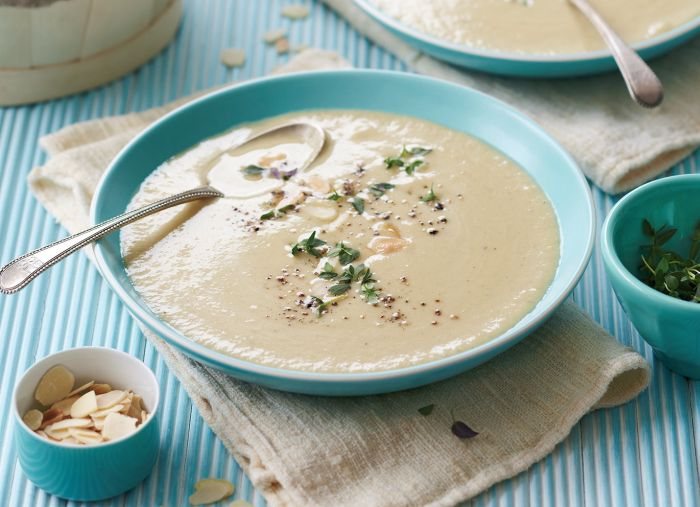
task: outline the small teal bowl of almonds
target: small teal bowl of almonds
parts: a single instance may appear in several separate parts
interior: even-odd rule
[[[136,486],[149,475],[157,459],[160,438],[157,417],[159,401],[159,388],[154,375],[144,363],[125,353],[113,349],[97,347],[85,347],[63,351],[44,358],[27,370],[15,388],[13,403],[15,424],[14,439],[21,467],[31,482],[47,492],[61,498],[79,501],[96,501],[116,496]]]
[[[607,274],[623,308],[642,337],[652,348],[656,357],[670,369],[691,379],[700,379],[700,173],[663,178],[644,185],[626,195],[614,207],[603,225],[601,248]]]

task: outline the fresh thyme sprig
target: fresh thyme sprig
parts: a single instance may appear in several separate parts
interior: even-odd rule
[[[359,197],[355,197],[352,201],[350,201],[353,207],[357,212],[357,213],[361,215],[364,213],[365,207],[365,201],[363,198]]]
[[[320,239],[316,238],[316,231],[313,231],[310,236],[295,244],[292,247],[291,253],[295,256],[300,253],[305,252],[314,256],[315,257],[322,257],[325,252],[321,249],[326,246],[326,242]]]
[[[416,169],[424,163],[424,157],[432,151],[432,148],[416,146],[408,148],[404,145],[399,155],[392,157],[387,157],[384,161],[387,169],[402,168],[409,175],[413,175]]]
[[[265,168],[255,165],[249,165],[247,166],[246,166],[241,169],[243,173],[247,176],[262,176],[265,170]]]
[[[310,301],[312,306],[315,307],[317,315],[320,317],[327,311],[328,307],[338,302],[346,297],[345,295],[340,295],[342,296],[337,296],[325,301],[318,297],[314,296],[310,296]]]
[[[292,255],[297,255],[304,252],[319,258],[326,255],[330,258],[338,257],[340,264],[344,266],[342,272],[338,273],[330,262],[326,262],[318,275],[321,279],[335,282],[328,289],[328,295],[331,299],[324,300],[316,296],[310,296],[309,305],[315,307],[319,316],[323,315],[330,305],[347,296],[355,283],[359,285],[361,297],[369,304],[377,304],[379,297],[380,289],[375,286],[377,281],[369,267],[362,263],[355,265],[351,264],[360,257],[360,252],[341,241],[329,250],[326,241],[316,237],[316,231],[313,231],[310,235],[292,246]]]
[[[395,167],[402,167],[406,164],[405,163],[400,157],[387,157],[384,162],[387,167],[387,169],[391,169]]]
[[[434,191],[433,185],[431,185],[429,192],[425,195],[420,198],[420,200],[427,203],[427,202],[431,202],[437,200],[438,198]]]
[[[351,263],[357,259],[360,255],[360,252],[357,250],[345,245],[342,241],[334,246],[327,255],[330,257],[338,257],[340,262],[343,266]]]
[[[642,246],[641,264],[640,268],[643,276],[642,280],[648,285],[669,296],[691,302],[700,303],[700,221],[696,226],[691,237],[691,243],[688,257],[683,256],[669,249],[663,247],[677,234],[677,228],[665,225],[658,229],[654,228],[646,218],[642,223],[642,232],[651,240],[651,244]]]
[[[388,191],[396,187],[392,183],[381,182],[371,185],[368,189],[376,198],[380,198]]]
[[[296,210],[296,205],[290,204],[280,208],[271,210],[267,212],[260,216],[260,220],[269,220],[282,217],[291,211]]]
[[[327,197],[328,200],[336,201],[340,200],[342,196],[336,191],[334,189],[333,193],[328,196]]]
[[[408,176],[413,175],[416,169],[424,163],[424,161],[420,159],[418,159],[413,161],[404,167],[404,170]]]
[[[319,275],[320,278],[326,280],[332,280],[338,277],[339,276],[337,272],[335,272],[334,268],[330,263],[326,262],[323,269]]]
[[[411,148],[407,148],[404,144],[400,156],[403,158],[407,158],[413,156],[424,156],[432,152],[432,148],[421,147],[419,146],[415,146]]]

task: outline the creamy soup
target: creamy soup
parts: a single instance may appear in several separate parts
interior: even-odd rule
[[[269,366],[317,372],[367,372],[399,368],[445,357],[477,346],[506,331],[531,310],[542,297],[553,278],[559,259],[558,224],[549,200],[531,178],[513,162],[485,144],[460,132],[417,119],[364,111],[323,111],[283,116],[244,127],[206,141],[160,166],[144,183],[130,205],[134,207],[201,184],[207,179],[229,197],[168,210],[125,228],[120,236],[128,273],[138,291],[156,314],[194,341],[231,356]],[[295,171],[308,148],[289,135],[265,138],[238,149],[230,149],[240,138],[292,119],[313,122],[326,130],[328,141],[318,160],[306,171]]]
[[[589,21],[567,0],[370,0],[381,10],[405,24],[425,33],[447,41],[483,49],[540,54],[573,53],[604,49],[604,43]],[[696,0],[589,0],[593,5],[626,42],[635,43],[660,35],[700,15],[700,2]]]

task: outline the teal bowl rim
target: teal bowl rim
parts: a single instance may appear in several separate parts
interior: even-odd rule
[[[593,61],[605,58],[612,58],[612,54],[608,49],[571,53],[558,53],[550,55],[537,53],[520,53],[505,51],[483,49],[464,44],[454,43],[412,28],[407,25],[388,15],[372,4],[370,0],[352,0],[368,14],[381,23],[409,38],[419,40],[426,44],[441,48],[446,50],[489,59],[527,63],[556,63]],[[657,47],[682,37],[700,27],[700,15],[673,29],[653,38],[631,44],[630,47],[636,51],[643,51]]]
[[[100,196],[108,194],[107,177],[119,164],[120,160],[139,140],[181,112],[236,89],[243,89],[274,80],[282,82],[299,79],[307,79],[316,75],[362,75],[368,77],[390,76],[400,79],[421,81],[468,91],[493,104],[543,136],[562,159],[573,169],[572,178],[578,182],[579,188],[587,204],[586,211],[590,219],[586,233],[586,247],[574,272],[565,287],[549,306],[540,310],[536,319],[514,332],[512,327],[496,338],[474,348],[441,359],[403,368],[383,371],[362,373],[323,373],[281,369],[262,365],[226,355],[192,341],[152,314],[124,290],[113,273],[98,242],[91,245],[97,266],[103,277],[132,314],[158,335],[177,347],[191,357],[222,369],[224,365],[228,368],[267,378],[317,384],[358,385],[408,378],[431,372],[438,372],[469,361],[476,361],[482,356],[489,357],[490,352],[496,354],[515,344],[542,324],[557,310],[579,281],[590,260],[595,238],[595,210],[591,190],[585,177],[570,154],[532,119],[504,102],[477,90],[435,78],[395,71],[345,69],[307,72],[263,77],[232,85],[205,95],[175,109],[150,125],[127,144],[108,166],[96,188],[90,210],[91,224],[95,224]]]
[[[157,420],[156,415],[160,407],[160,385],[152,370],[139,359],[123,351],[109,347],[97,346],[85,346],[81,347],[75,347],[50,354],[37,361],[24,371],[16,383],[13,390],[12,401],[12,409],[15,419],[15,425],[19,427],[26,433],[31,434],[32,437],[42,444],[47,444],[62,449],[84,451],[93,451],[96,449],[103,449],[126,442]],[[141,425],[133,432],[117,439],[93,445],[82,445],[76,444],[55,442],[52,440],[41,437],[27,427],[19,413],[17,399],[17,392],[20,385],[29,371],[37,367],[43,363],[48,362],[58,356],[72,353],[78,350],[96,350],[106,350],[112,353],[125,356],[142,364],[144,368],[148,373],[157,387],[156,391],[156,399],[152,410],[149,412],[147,422]]]
[[[665,177],[645,184],[633,190],[620,199],[611,210],[603,224],[601,236],[601,251],[604,261],[609,268],[615,271],[636,294],[650,299],[660,305],[668,305],[682,309],[700,312],[700,304],[671,297],[660,292],[645,284],[624,266],[613,245],[613,231],[620,214],[624,208],[638,198],[668,187],[674,187],[682,184],[686,181],[700,183],[700,173]]]

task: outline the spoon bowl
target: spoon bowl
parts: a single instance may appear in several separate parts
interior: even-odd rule
[[[143,207],[135,209],[100,223],[91,228],[45,246],[14,259],[0,269],[0,293],[13,294],[25,287],[40,274],[58,262],[87,245],[118,230],[122,227],[145,217],[172,207],[197,200],[226,197],[226,188],[218,189],[211,185],[219,182],[209,177],[216,168],[215,164],[221,156],[218,156],[203,177],[209,185],[196,188],[162,199]],[[310,148],[308,153],[295,171],[305,171],[317,158],[324,147],[326,138],[325,133],[320,127],[311,124],[294,122],[275,127],[249,136],[234,144],[226,153],[262,139],[285,133],[299,136],[303,144]],[[236,188],[235,184],[227,187]],[[226,169],[231,170],[230,164]],[[225,182],[225,178],[220,179]]]

